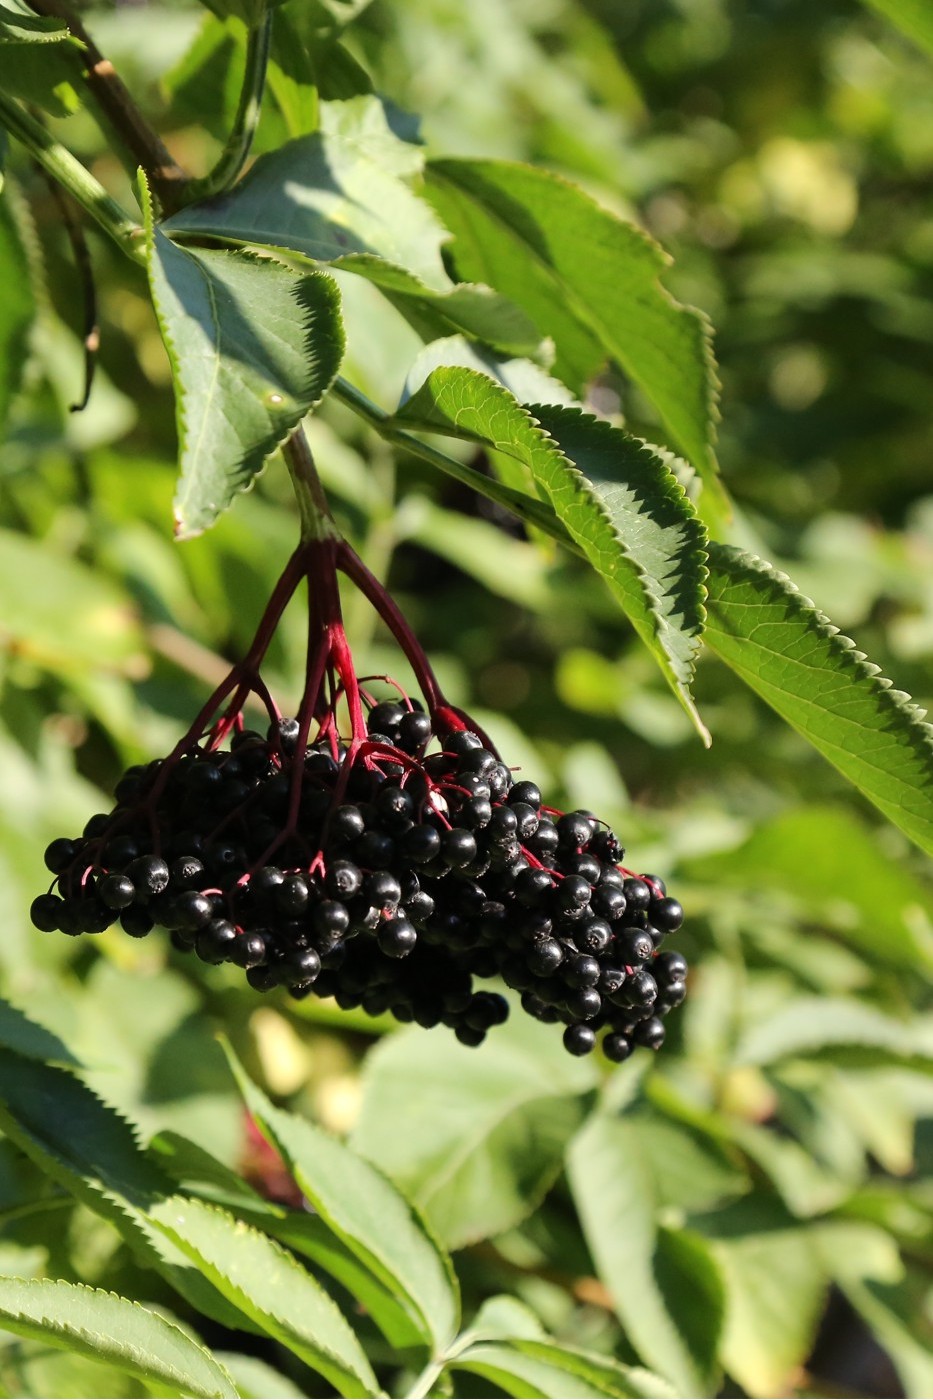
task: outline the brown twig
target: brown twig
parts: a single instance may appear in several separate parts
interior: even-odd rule
[[[189,178],[167,149],[141,112],[111,63],[100,51],[79,17],[64,0],[28,0],[35,13],[63,20],[73,36],[82,43],[86,83],[98,106],[131,158],[133,175],[137,167],[142,167],[154,192],[165,211],[171,213],[179,207],[181,192]]]

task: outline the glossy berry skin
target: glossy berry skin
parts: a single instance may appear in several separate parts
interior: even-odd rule
[[[219,964],[227,958],[237,940],[237,929],[230,921],[222,919],[214,919],[197,935],[196,950],[199,958],[208,963]]]
[[[145,909],[132,906],[120,914],[120,922],[123,929],[130,937],[139,938],[147,936],[155,926],[153,918]]]
[[[126,872],[136,888],[138,894],[149,896],[157,895],[163,892],[169,884],[170,874],[169,868],[165,861],[155,856],[141,856],[131,862]]]
[[[98,892],[101,900],[108,909],[119,911],[129,907],[136,897],[136,889],[134,883],[129,877],[115,873],[106,875],[100,883]]]
[[[567,1026],[563,1036],[563,1043],[566,1050],[576,1056],[582,1056],[588,1054],[594,1049],[596,1042],[596,1032],[590,1027],[583,1024],[574,1024]]]
[[[675,899],[666,897],[661,899],[652,901],[649,907],[649,917],[654,927],[665,933],[676,932],[682,925],[684,915],[682,905]]]
[[[407,956],[414,948],[418,940],[417,932],[414,926],[407,918],[399,917],[387,921],[379,930],[377,937],[379,947],[386,956],[393,958],[401,958]]]
[[[53,874],[58,874],[65,870],[74,858],[76,848],[74,843],[66,838],[57,838],[51,842],[45,850],[44,857],[46,866]]]
[[[633,1038],[638,1044],[654,1050],[660,1049],[665,1039],[665,1026],[660,1017],[654,1016],[637,1024],[633,1033]]]
[[[592,956],[585,954],[578,954],[570,958],[564,965],[563,972],[564,980],[569,986],[579,989],[595,986],[599,979],[601,970],[598,961]]]
[[[606,1036],[602,1044],[603,1052],[610,1061],[617,1063],[621,1063],[628,1059],[635,1048],[631,1040],[623,1034],[615,1033]]]
[[[649,888],[645,882],[636,878],[629,878],[624,881],[623,890],[630,912],[647,911],[652,896]]]
[[[444,833],[441,839],[441,854],[446,863],[453,868],[461,868],[467,865],[475,858],[477,849],[476,838],[473,833],[465,829],[452,828]]]
[[[513,784],[508,797],[509,805],[525,804],[538,811],[541,805],[542,797],[540,789],[534,782],[527,780],[521,780]]]

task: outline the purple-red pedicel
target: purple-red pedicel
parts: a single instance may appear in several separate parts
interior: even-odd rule
[[[564,1046],[576,1056],[592,1051],[602,1031],[605,1055],[621,1062],[639,1045],[658,1049],[664,1038],[664,1016],[685,998],[685,959],[658,946],[681,925],[683,911],[657,877],[628,871],[616,836],[588,812],[561,813],[545,806],[535,783],[514,777],[479,726],[445,700],[428,661],[394,602],[343,539],[303,539],[281,575],[247,654],[222,682],[169,756],[121,777],[113,811],[92,817],[80,838],[53,840],[45,855],[54,886],[32,904],[32,920],[41,930],[96,934],[118,921],[130,937],[146,937],[155,926],[169,929],[173,945],[210,963],[234,963],[258,992],[285,985],[294,997],[335,997],[338,1005],[429,1027],[444,1023],[465,1045],[475,1046],[509,1014],[504,996],[475,988],[475,979],[498,977],[520,994],[523,1010],[544,1022],[562,1023]],[[357,675],[341,618],[337,573],[342,573],[367,597],[393,634],[415,675],[423,698],[374,701]],[[309,594],[306,681],[296,716],[282,716],[261,676],[262,662],[285,608],[304,580]],[[244,727],[243,710],[250,695],[267,711],[265,733]]]

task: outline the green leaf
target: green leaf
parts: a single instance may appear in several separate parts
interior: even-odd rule
[[[864,0],[865,3],[888,19],[928,54],[933,56],[933,13],[927,0]]]
[[[200,1],[220,19],[237,18],[250,27],[255,27],[262,21],[268,11],[283,3],[283,0],[202,0]]]
[[[440,257],[444,231],[431,208],[412,188],[423,164],[420,149],[398,138],[392,130],[381,101],[365,96],[341,102],[321,103],[321,129],[258,158],[244,178],[225,195],[186,207],[163,224],[169,235],[211,233],[224,238],[289,250],[318,261],[339,263],[349,254],[373,254],[405,270],[434,291],[447,292],[451,286]]]
[[[894,864],[881,849],[872,831],[851,812],[826,805],[793,809],[755,827],[747,841],[737,849],[683,862],[684,874],[711,884],[775,890],[798,901],[808,922],[824,918],[831,928],[839,930],[849,944],[866,952],[873,961],[905,969],[933,965],[933,942],[924,927],[933,919],[933,907],[927,887],[902,863]]]
[[[5,1330],[118,1366],[146,1382],[167,1388],[173,1394],[209,1397],[237,1397],[237,1393],[228,1374],[216,1359],[180,1328],[135,1302],[97,1289],[62,1281],[0,1277],[0,1322]]]
[[[0,44],[18,44],[33,43],[46,44],[64,41],[70,38],[68,29],[63,20],[50,16],[37,15],[29,6],[26,0],[4,0],[0,5]]]
[[[332,1231],[317,1214],[288,1209],[263,1199],[244,1180],[196,1144],[173,1132],[159,1133],[150,1146],[159,1163],[185,1191],[230,1209],[241,1219],[251,1223],[293,1251],[308,1258],[343,1285],[370,1317],[392,1347],[399,1351],[423,1345],[423,1322],[416,1324],[411,1311],[390,1287],[386,1287]]]
[[[421,169],[421,151],[393,133],[381,101],[364,95],[348,101],[321,103],[319,130],[258,158],[243,180],[221,197],[186,207],[163,225],[173,237],[208,233],[217,237],[284,251],[350,271],[374,283],[427,340],[459,332],[513,354],[535,353],[542,337],[528,316],[500,293],[482,285],[452,284],[440,257],[445,231],[414,186]]]
[[[704,636],[709,646],[791,725],[807,738],[859,791],[924,850],[933,854],[933,730],[903,692],[893,689],[872,664],[784,576],[754,556],[713,542],[709,543],[708,620]]]
[[[450,1259],[426,1231],[417,1213],[391,1183],[356,1153],[308,1121],[275,1108],[245,1074],[229,1047],[225,1047],[245,1104],[264,1136],[282,1157],[304,1195],[332,1231],[388,1289],[396,1293],[414,1319],[425,1344],[440,1352],[451,1342],[459,1324],[459,1299],[456,1279]]]
[[[571,408],[548,406],[524,409],[508,391],[480,373],[459,366],[434,370],[392,420],[401,428],[443,433],[477,442],[522,462],[594,569],[600,574],[661,667],[666,679],[703,736],[708,739],[689,690],[704,617],[704,530],[679,484],[663,462],[645,445],[607,424]]]
[[[713,1247],[726,1284],[727,1308],[720,1356],[726,1369],[749,1395],[778,1395],[791,1393],[794,1376],[811,1351],[827,1291],[828,1278],[811,1234],[788,1220],[777,1225],[770,1220],[770,1198],[763,1198],[758,1208],[761,1218],[756,1222],[751,1201],[745,1202],[733,1213],[736,1218],[734,1229],[718,1231]]]
[[[570,1062],[558,1036],[524,1016],[497,1030],[495,1039],[475,1052],[446,1036],[413,1030],[388,1038],[370,1053],[363,1068],[364,1097],[352,1144],[384,1170],[423,1211],[444,1242],[452,1249],[496,1234],[523,1220],[536,1207],[559,1173],[565,1147],[586,1111],[581,1095],[593,1086],[595,1071],[588,1062]]]
[[[129,598],[98,573],[77,560],[54,553],[50,545],[12,531],[0,530],[0,639],[39,666],[66,674],[89,669],[115,671],[134,676],[145,668],[145,648],[139,625]],[[61,621],[67,608],[69,623],[64,628]]]
[[[0,1049],[0,1128],[49,1177],[114,1226],[135,1253],[160,1272],[193,1306],[228,1327],[252,1329],[251,1320],[236,1309],[155,1230],[149,1218],[150,1208],[172,1194],[172,1185],[157,1165],[141,1152],[133,1126],[97,1097],[79,1078],[62,1069],[23,1058],[13,1051]]]
[[[344,342],[339,310],[339,295],[333,280],[323,273],[295,274],[276,261],[228,251],[188,251],[177,247],[153,224],[147,211],[149,274],[153,299],[174,375],[181,474],[176,497],[176,534],[187,539],[209,527],[240,492],[250,487],[269,456],[327,391],[339,368]]]
[[[41,1061],[76,1066],[80,1063],[65,1044],[53,1033],[29,1018],[20,1010],[5,1000],[0,999],[0,1046],[14,1051],[26,1058]]]
[[[0,433],[4,431],[10,407],[20,385],[28,351],[28,340],[36,309],[29,263],[19,232],[8,193],[6,198],[0,198]]]
[[[703,1396],[711,1391],[724,1306],[722,1282],[709,1248],[697,1237],[684,1233],[677,1237],[659,1229],[656,1218],[658,1201],[654,1177],[638,1125],[596,1114],[570,1144],[567,1173],[586,1239],[600,1275],[612,1294],[616,1311],[631,1343],[647,1363],[672,1382],[679,1394]]]
[[[718,389],[708,324],[702,314],[675,301],[659,280],[670,259],[644,232],[605,210],[582,191],[555,174],[524,165],[498,161],[445,160],[428,163],[428,187],[455,239],[452,252],[461,275],[490,284],[527,310],[543,335],[552,335],[557,349],[556,372],[579,395],[607,357],[612,357],[652,401],[673,439],[712,488],[717,482],[713,441]]]
[[[59,19],[38,16],[16,0],[8,0],[0,6],[0,90],[5,96],[23,98],[27,103],[37,104],[54,116],[67,116],[80,106],[79,92],[83,70],[81,58],[84,46],[71,36],[66,26]]]
[[[449,1369],[466,1371],[488,1378],[512,1397],[553,1397],[558,1400],[569,1395],[585,1400],[599,1400],[603,1397],[671,1397],[675,1394],[662,1380],[639,1368],[624,1366],[603,1356],[551,1342],[511,1338],[507,1343],[479,1343],[472,1345],[450,1362]]]
[[[217,1207],[178,1195],[151,1207],[149,1219],[172,1240],[229,1302],[251,1319],[263,1333],[276,1339],[334,1385],[341,1395],[355,1397],[379,1395],[380,1389],[357,1338],[329,1295],[292,1255],[258,1230]]]
[[[305,1390],[264,1361],[256,1357],[236,1352],[215,1351],[215,1355],[232,1377],[240,1396],[245,1400],[305,1400]]]
[[[764,1019],[756,1019],[736,1048],[736,1064],[766,1066],[791,1058],[813,1058],[822,1051],[846,1064],[872,1066],[891,1063],[930,1072],[933,1068],[933,1030],[919,1023],[912,1027],[887,1016],[862,1002],[840,998],[798,997]],[[839,1050],[848,1052],[840,1057]]]

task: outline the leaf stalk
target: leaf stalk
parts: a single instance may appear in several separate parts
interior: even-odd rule
[[[236,181],[248,159],[260,117],[270,50],[273,16],[268,10],[259,24],[249,28],[247,33],[246,66],[237,111],[223,151],[212,169],[204,178],[190,183],[185,193],[193,200],[204,200],[224,191]]]

